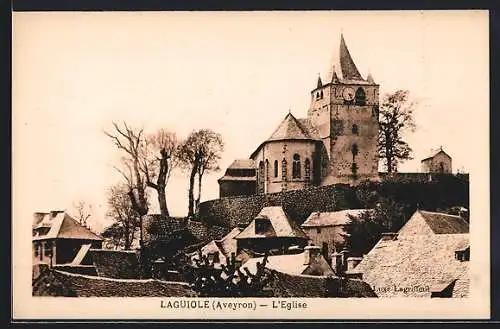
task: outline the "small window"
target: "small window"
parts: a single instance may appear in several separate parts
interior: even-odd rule
[[[287,180],[287,162],[285,158],[283,158],[282,163],[282,180],[285,181]]]
[[[40,253],[40,246],[38,243],[34,245],[34,257],[38,257]]]
[[[317,227],[316,231],[317,231],[318,234],[321,233],[321,227]]]
[[[305,163],[305,179],[306,181],[310,181],[311,177],[311,163],[309,159],[310,158],[306,158]]]
[[[352,127],[352,133],[356,135],[358,135],[358,126],[355,124],[353,124]]]
[[[277,178],[278,176],[278,160],[275,160],[274,163],[274,177]]]
[[[296,153],[296,154],[293,155],[293,161],[292,174],[292,178],[300,178],[301,176],[301,168],[300,159],[300,155]]]

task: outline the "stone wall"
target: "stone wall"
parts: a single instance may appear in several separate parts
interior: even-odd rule
[[[366,182],[354,187],[341,184],[317,187],[311,187],[306,189],[259,195],[222,198],[204,202],[200,204],[200,220],[208,224],[233,228],[240,222],[248,223],[266,206],[282,206],[288,215],[300,225],[314,211],[335,211],[344,209],[361,208],[365,207],[362,195],[371,193],[375,194],[375,200],[381,197],[390,198],[405,205],[409,217],[417,208],[432,211],[458,205],[469,208],[469,177],[465,174],[456,175],[444,174],[445,175],[418,173],[398,173],[393,175],[385,174],[380,175],[381,182]]]
[[[138,255],[132,251],[119,251],[105,250],[91,249],[89,252],[93,261],[98,276],[103,277],[122,279],[134,279],[139,277],[139,268]]]

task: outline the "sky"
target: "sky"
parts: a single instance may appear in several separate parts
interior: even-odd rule
[[[473,173],[487,170],[489,97],[488,16],[486,11],[326,12],[89,12],[13,13],[13,201],[16,215],[31,222],[32,212],[64,209],[74,213],[73,202],[83,200],[92,206],[91,227],[98,232],[110,223],[106,219],[106,189],[123,179],[112,167],[119,164],[121,154],[103,132],[112,130],[112,121],[123,122],[149,132],[162,128],[174,131],[182,138],[194,129],[209,128],[222,134],[225,146],[220,165],[223,170],[204,177],[202,201],[219,197],[217,179],[235,158],[248,158],[258,145],[270,135],[290,110],[296,117],[305,117],[310,103],[310,92],[316,85],[318,74],[326,81],[338,49],[341,31],[360,73],[365,77],[370,71],[382,94],[406,88],[417,105],[415,111],[416,131],[405,137],[414,151],[414,159],[401,164],[399,171],[420,171],[420,161],[432,149],[440,146],[453,157],[453,169]],[[167,190],[169,211],[180,217],[187,212],[188,175],[177,170],[171,178]]]

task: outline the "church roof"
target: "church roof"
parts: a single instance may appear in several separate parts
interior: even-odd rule
[[[344,39],[343,35],[341,34],[340,48],[339,50],[340,64],[342,79],[347,80],[364,80],[358,70],[351,56]]]
[[[427,156],[423,159],[420,161],[423,162],[433,158],[437,155],[441,153],[442,153],[449,158],[451,158],[442,148],[442,147],[435,149],[431,149]]]
[[[270,137],[267,141],[282,140],[293,139],[297,140],[298,139],[306,139],[304,140],[314,139],[309,133],[309,131],[289,112],[284,119]]]
[[[233,163],[227,168],[230,169],[255,169],[255,164],[254,160],[250,159],[237,159],[233,161]]]

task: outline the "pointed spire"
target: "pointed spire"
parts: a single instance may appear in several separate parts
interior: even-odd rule
[[[334,83],[338,83],[339,81],[339,79],[336,73],[336,69],[335,65],[333,65],[332,80],[331,82]]]
[[[374,80],[372,76],[371,72],[369,72],[367,77],[367,81],[372,84],[374,84]]]
[[[341,32],[340,51],[339,49],[340,64],[341,68],[342,78],[348,80],[363,80],[350,54],[346,44],[342,33]]]
[[[320,74],[318,74],[317,88],[321,88],[323,86],[322,83]]]

